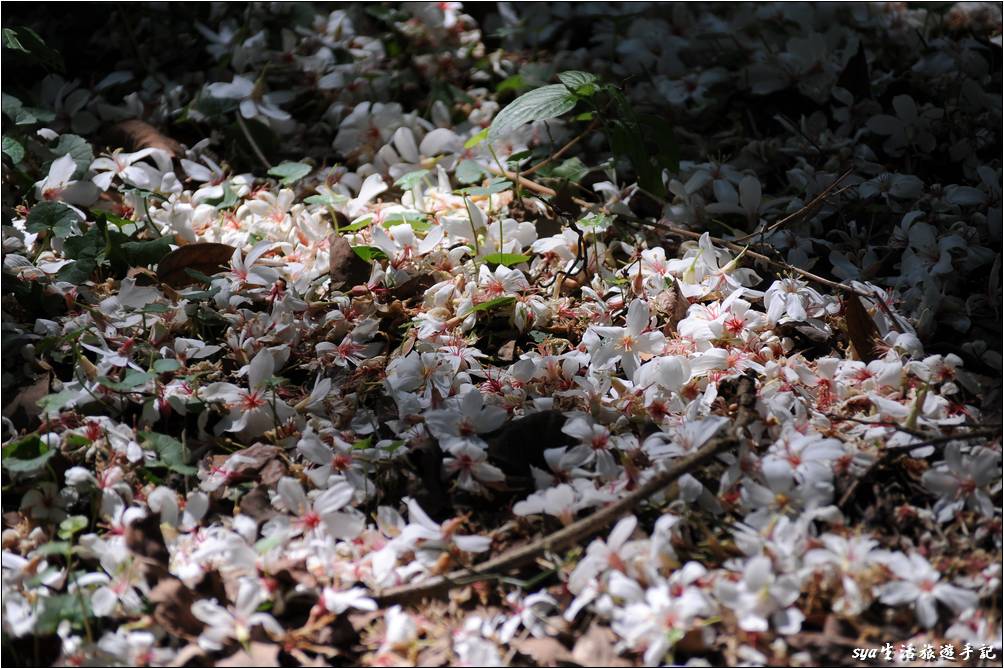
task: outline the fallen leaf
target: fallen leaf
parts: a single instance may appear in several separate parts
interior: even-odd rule
[[[277,513],[270,501],[267,487],[263,485],[259,485],[243,496],[241,498],[239,504],[239,512],[252,518],[258,522],[263,523],[275,516]]]
[[[206,242],[186,245],[169,253],[160,260],[157,267],[157,276],[160,281],[176,288],[187,286],[197,281],[185,270],[191,270],[206,275],[211,275],[219,272],[222,268],[227,266],[236,249],[228,244]]]
[[[618,656],[614,650],[616,638],[612,630],[593,621],[586,633],[578,638],[572,651],[572,661],[582,666],[630,666],[630,662]]]
[[[179,142],[165,135],[152,125],[139,119],[131,119],[115,124],[110,133],[110,140],[114,143],[122,145],[130,151],[134,151],[146,148],[153,148],[162,150],[168,153],[172,158],[183,153],[183,148]]]
[[[560,662],[575,662],[573,654],[562,644],[558,640],[551,637],[531,638],[523,640],[513,640],[510,645],[521,653],[533,659],[536,666],[555,666]],[[595,661],[590,661],[589,664],[596,666]]]
[[[154,605],[153,616],[157,623],[164,627],[170,634],[180,637],[192,638],[200,634],[205,625],[191,613],[191,607],[196,600],[194,593],[178,579],[173,577],[169,577],[160,581],[152,590],[148,598],[150,603]]]
[[[36,402],[50,392],[50,373],[44,373],[30,385],[21,389],[11,402],[4,406],[2,412],[3,417],[10,419],[19,430],[34,428],[40,423],[41,409]]]
[[[549,469],[543,454],[545,449],[572,445],[573,439],[562,432],[566,417],[559,411],[542,411],[514,420],[495,432],[484,436],[489,445],[488,452],[489,458],[509,476],[529,478],[531,474],[530,468],[531,464],[546,471]]]
[[[679,284],[674,280],[671,287],[657,294],[650,302],[651,308],[655,313],[663,318],[665,323],[662,329],[663,334],[670,336],[676,333],[678,323],[687,316],[690,304],[679,288]]]
[[[346,238],[338,234],[329,236],[330,249],[329,262],[329,274],[333,288],[350,287],[368,282],[371,272],[371,265],[361,258],[353,249]]]
[[[251,641],[246,647],[242,648],[232,655],[217,662],[215,666],[222,667],[274,667],[279,666],[278,658],[280,647],[275,644]]]
[[[881,339],[881,335],[873,319],[866,309],[857,295],[850,293],[844,297],[845,318],[848,338],[853,346],[857,358],[867,364],[881,355],[876,346]]]

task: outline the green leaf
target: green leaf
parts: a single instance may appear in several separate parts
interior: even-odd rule
[[[597,84],[599,79],[594,75],[590,73],[581,71],[566,71],[558,74],[558,78],[565,87],[580,97],[588,97],[596,93],[599,88]]]
[[[464,144],[464,149],[470,149],[482,143],[488,136],[489,132],[489,128],[485,128],[467,140]]]
[[[2,468],[15,473],[34,473],[44,468],[48,461],[56,454],[57,450],[50,450],[35,433],[4,446],[2,450]]]
[[[373,246],[354,246],[352,248],[355,254],[367,262],[371,263],[378,259],[386,259],[387,257],[383,251],[377,247]]]
[[[45,556],[61,555],[68,558],[71,552],[72,546],[68,541],[50,541],[38,547],[33,553],[34,555]],[[84,520],[86,524],[86,518]]]
[[[49,69],[63,70],[64,65],[63,60],[60,54],[46,45],[40,36],[33,29],[23,26],[3,29],[3,43],[4,47],[25,53]]]
[[[153,240],[125,242],[120,245],[130,266],[142,266],[155,265],[172,250],[171,246],[172,238],[168,235]]]
[[[78,222],[79,218],[75,211],[62,202],[44,201],[32,207],[27,218],[27,230],[37,233],[48,230],[56,237],[65,239],[71,234],[74,224]]]
[[[332,207],[347,202],[348,198],[340,193],[333,193],[329,194],[320,194],[312,195],[304,199],[304,203],[311,204],[322,205],[328,207]]]
[[[14,165],[19,164],[23,159],[25,155],[24,147],[16,140],[7,136],[2,136],[2,151],[10,158]]]
[[[516,298],[513,296],[501,296],[475,305],[471,310],[471,312],[486,312],[495,310],[510,306],[516,302]]]
[[[72,627],[79,629],[83,627],[84,619],[93,617],[88,605],[88,597],[80,597],[75,594],[60,594],[40,598],[40,611],[38,615],[32,632],[40,637],[54,635],[62,622],[68,621]]]
[[[94,159],[93,149],[89,142],[84,138],[74,134],[62,134],[59,138],[55,146],[50,149],[54,160],[68,154],[76,161],[77,168],[74,173],[74,178],[80,178],[86,173]]]
[[[453,192],[458,195],[479,196],[485,196],[509,190],[513,187],[512,182],[503,177],[496,177],[489,181],[487,186],[466,187]]]
[[[297,162],[284,162],[268,170],[268,175],[279,178],[280,184],[285,186],[295,183],[308,175],[313,169],[309,164]]]
[[[580,182],[590,171],[588,167],[577,157],[573,157],[566,160],[552,170],[549,175],[558,178],[564,179],[576,183]]]
[[[508,91],[519,91],[525,89],[527,85],[523,77],[519,74],[514,74],[501,81],[496,87],[496,93],[501,94]]]
[[[475,183],[481,181],[487,174],[486,170],[479,164],[475,161],[468,159],[463,159],[457,166],[455,170],[455,175],[460,183],[465,184]]]
[[[135,370],[130,370],[121,381],[115,381],[106,377],[98,377],[98,381],[101,385],[120,392],[128,392],[145,384],[154,378],[152,374]]]
[[[175,371],[181,368],[181,363],[175,359],[166,358],[164,359],[159,359],[154,362],[152,366],[153,371],[159,374],[167,373]]]
[[[489,138],[496,138],[505,135],[526,123],[554,118],[573,110],[579,98],[563,84],[554,84],[535,89],[518,97],[497,114],[490,127]]]
[[[372,434],[363,439],[356,440],[352,445],[352,450],[363,450],[367,449],[372,448],[373,443],[373,439]]]
[[[161,466],[180,474],[186,475],[193,475],[197,472],[196,468],[186,464],[186,459],[183,444],[170,436],[154,432],[140,432],[139,435],[144,444],[158,454],[159,461],[147,466]]]
[[[239,198],[235,191],[230,187],[230,181],[226,181],[223,185],[223,196],[218,200],[207,200],[206,202],[213,205],[217,210],[228,209],[234,207],[239,202]]]
[[[415,170],[404,175],[395,181],[395,185],[404,190],[410,190],[417,186],[426,175],[429,174],[429,170],[425,169]]]
[[[503,265],[507,267],[529,261],[531,257],[526,255],[511,253],[494,253],[483,256],[483,259],[488,263],[499,265]]]
[[[59,526],[58,535],[61,539],[68,541],[75,535],[87,527],[89,523],[88,518],[82,515],[75,515],[68,517],[61,522]]]
[[[367,215],[346,226],[338,228],[340,233],[349,233],[368,228],[372,223],[372,215]]]

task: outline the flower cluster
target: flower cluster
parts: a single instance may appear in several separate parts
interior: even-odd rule
[[[589,664],[602,652],[638,663],[812,664],[833,659],[799,632],[862,638],[868,629],[911,644],[958,642],[1000,649],[1001,441],[993,422],[1000,394],[1001,214],[999,10],[964,2],[947,9],[792,3],[732,6],[503,3],[483,17],[455,2],[321,9],[279,3],[208,7],[184,27],[196,65],[128,60],[86,82],[47,75],[21,100],[5,93],[3,113],[20,135],[4,136],[4,156],[16,178],[4,190],[3,390],[14,397],[3,418],[3,631],[5,648],[34,663],[145,665],[282,662],[501,665],[520,655]],[[661,167],[652,193],[629,157],[587,125],[605,110],[527,122],[496,137],[485,132],[510,98],[573,68],[618,83],[632,106],[674,119],[678,164]],[[564,527],[618,500],[715,439],[736,443],[580,546],[488,583],[455,584],[450,608],[390,596]],[[101,152],[98,127],[138,125],[158,136]],[[178,35],[146,16],[139,58],[150,58]],[[740,380],[754,385],[755,398],[736,438]],[[152,128],[179,128],[180,144]],[[115,23],[114,45],[133,38]]]

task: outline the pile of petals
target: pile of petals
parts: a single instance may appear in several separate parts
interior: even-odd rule
[[[329,12],[307,4],[194,5],[169,17],[162,6],[123,5],[93,37],[94,64],[77,78],[52,72],[4,88],[2,633],[5,658],[19,664],[103,665],[262,664],[469,665],[847,665],[853,648],[915,648],[921,660],[1000,657],[1001,650],[1001,14],[995,5],[608,3],[352,4]],[[589,116],[537,120],[486,141],[484,132],[507,103],[572,69],[617,85],[631,104],[670,120],[679,164],[661,171],[662,194],[650,192]],[[544,552],[531,564],[418,601],[384,596],[523,546],[606,507],[702,447],[733,432],[739,379],[755,382],[754,415],[736,444],[574,547]],[[5,42],[5,57],[46,55],[18,29],[20,50]],[[63,17],[35,36],[56,47]],[[67,73],[81,54],[63,52]]]

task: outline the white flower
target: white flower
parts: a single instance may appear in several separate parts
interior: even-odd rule
[[[590,328],[601,337],[600,345],[591,351],[593,364],[599,367],[618,357],[626,376],[631,377],[642,363],[641,355],[651,356],[661,352],[665,343],[665,336],[659,331],[648,331],[650,316],[648,304],[642,300],[636,299],[629,305],[625,327],[597,326]]]
[[[251,640],[251,630],[259,625],[268,633],[276,637],[284,635],[284,629],[271,615],[257,611],[258,606],[267,600],[267,596],[260,584],[254,580],[242,579],[239,584],[236,600],[232,607],[223,607],[214,600],[200,599],[191,606],[191,613],[206,625],[198,639],[199,645],[204,649],[210,651],[222,650],[228,641],[235,640],[239,643],[246,644]]]
[[[47,176],[35,184],[36,198],[41,201],[61,201],[71,204],[83,206],[89,206],[96,201],[100,193],[100,189],[88,180],[74,180],[73,175],[77,168],[77,164],[69,153],[52,162]]]
[[[901,553],[895,553],[884,560],[886,565],[899,580],[890,583],[882,587],[880,598],[883,603],[890,606],[912,605],[916,614],[918,622],[926,628],[932,628],[937,621],[938,615],[936,603],[940,601],[958,614],[975,607],[979,601],[977,595],[970,591],[941,581],[941,574],[923,557],[915,553],[907,556]]]
[[[213,402],[224,402],[228,413],[218,424],[216,429],[219,434],[225,431],[237,433],[242,439],[252,439],[280,425],[297,413],[290,407],[268,387],[275,370],[275,360],[270,349],[262,349],[251,361],[248,367],[248,390],[227,382],[218,382],[207,385],[199,394],[202,399]]]
[[[292,97],[289,93],[283,92],[263,93],[260,86],[250,79],[236,74],[230,83],[217,82],[207,86],[207,91],[212,97],[235,99],[240,100],[239,109],[242,116],[248,119],[265,118],[266,122],[270,119],[281,121],[289,120],[291,115],[279,108],[280,104],[288,101]]]
[[[795,634],[800,630],[804,615],[797,607],[792,606],[800,595],[800,582],[792,575],[777,575],[769,557],[757,556],[748,560],[740,581],[725,579],[718,581],[717,594],[720,601],[734,611],[740,628],[747,631],[764,632],[768,630],[770,617],[776,631],[782,634]]]

